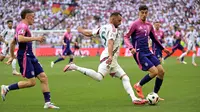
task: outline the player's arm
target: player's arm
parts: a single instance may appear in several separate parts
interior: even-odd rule
[[[157,38],[155,34],[153,26],[151,26],[150,35],[149,35],[153,42],[160,48],[162,49],[160,50],[165,50],[163,51],[167,53],[167,54],[171,53],[165,48],[164,48]]]
[[[130,38],[132,34],[135,30],[135,27],[133,23],[129,28],[128,33],[126,33],[124,37],[124,41],[127,47],[131,52],[133,54],[137,53],[136,52],[135,47],[134,49],[130,41]]]
[[[1,35],[0,36],[0,41],[6,44],[8,44]]]
[[[45,38],[44,36],[36,37],[26,37],[22,35],[18,35],[18,42],[23,42],[21,43],[25,42],[29,42],[36,41],[42,42],[46,39]]]
[[[92,30],[81,28],[83,27],[78,27],[77,29],[79,33],[83,34],[85,36],[90,36],[88,37],[93,36]]]
[[[64,45],[68,45],[64,42],[65,38],[65,34],[62,38],[61,44],[62,43]]]
[[[15,57],[14,52],[16,43],[17,43],[15,39],[13,39],[10,44],[10,54],[11,56],[6,63],[6,64],[10,65]]]
[[[109,57],[107,61],[105,62],[109,65],[110,65],[112,61],[113,56],[113,52],[114,40],[113,39],[109,39],[108,42],[108,49]]]

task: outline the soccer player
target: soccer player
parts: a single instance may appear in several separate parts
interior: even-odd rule
[[[11,84],[7,86],[8,85],[1,85],[1,92],[2,100],[5,101],[6,97],[6,95],[11,91],[26,88],[32,87],[36,85],[36,78],[38,78],[40,80],[41,86],[45,101],[44,108],[53,108],[58,109],[60,108],[56,106],[52,103],[51,102],[50,93],[47,76],[43,70],[43,69],[36,57],[34,55],[32,51],[32,41],[36,41],[43,42],[45,38],[43,36],[37,37],[32,37],[29,29],[29,25],[32,25],[34,21],[34,13],[32,10],[28,9],[24,9],[21,13],[21,16],[22,20],[17,26],[15,35],[15,39],[12,41],[10,50],[11,52],[11,57],[10,61],[12,61],[14,58],[14,49],[16,42],[19,44],[19,48],[17,52],[17,55],[18,63],[20,67],[20,71],[23,76],[23,77],[27,78],[27,80],[16,82],[18,83]]]
[[[161,22],[157,21],[154,23],[155,33],[155,34],[157,38],[161,44],[164,43],[164,33],[161,29],[160,31],[160,23]],[[162,61],[162,51],[159,46],[157,46],[153,41],[152,46],[152,48],[155,55],[160,61],[161,63]]]
[[[4,38],[5,41],[2,47],[2,49],[0,57],[0,61],[3,61],[8,54],[10,54],[9,52],[10,44],[12,40],[14,37],[15,30],[11,27],[13,27],[13,22],[12,20],[8,20],[7,23],[8,28],[4,30],[3,31],[0,35],[1,38]],[[15,59],[13,59],[12,64],[12,74],[17,76],[21,75],[21,74],[17,72],[16,68],[17,60]]]
[[[187,51],[181,54],[181,55],[178,59],[180,60],[185,56],[191,51],[193,52],[192,59],[192,64],[195,66],[197,66],[196,62],[195,64],[196,51],[196,47],[194,46],[196,46],[195,42],[197,38],[198,34],[192,25],[190,28],[190,30],[186,35],[187,41],[188,39],[187,44]]]
[[[169,57],[178,49],[180,50],[184,53],[185,52],[184,48],[181,44],[182,37],[183,37],[181,33],[181,28],[177,28],[179,29],[175,32],[174,39],[175,37],[176,41],[172,49],[172,52],[171,53],[164,57],[164,61],[165,60]],[[183,57],[180,59],[181,63],[186,64],[188,63],[184,61],[184,57]]]
[[[137,83],[133,86],[136,90],[137,95],[141,98],[145,98],[144,97],[142,90],[142,86],[144,85],[155,77],[156,77],[155,85],[154,88],[154,92],[157,93],[158,93],[162,84],[164,76],[164,72],[165,73],[163,68],[156,56],[150,51],[148,44],[148,38],[150,37],[152,40],[156,45],[158,47],[162,50],[164,50],[164,52],[169,53],[169,51],[163,47],[159,41],[156,37],[153,26],[148,22],[146,20],[148,13],[148,7],[145,5],[141,5],[139,8],[139,19],[135,20],[131,25],[129,31],[128,29],[128,33],[124,36],[124,40],[127,47],[128,47],[139,67],[141,69],[144,71],[148,71],[149,73],[145,76]],[[130,36],[131,38],[131,43],[130,40]]]
[[[144,100],[138,99],[135,95],[133,90],[131,86],[129,78],[124,71],[120,66],[117,61],[117,59],[121,42],[122,38],[121,37],[122,35],[118,27],[121,23],[122,19],[121,14],[117,12],[113,13],[112,13],[109,19],[109,24],[104,25],[97,29],[89,30],[78,27],[78,31],[86,36],[91,36],[100,35],[102,41],[105,48],[101,55],[100,59],[100,63],[98,68],[98,72],[94,71],[94,70],[78,66],[72,63],[65,66],[64,71],[75,70],[79,71],[80,72],[84,75],[88,76],[94,79],[95,80],[100,81],[108,74],[109,74],[113,77],[117,77],[121,79],[124,87],[126,91],[130,96],[134,104],[138,104],[139,105],[144,104],[148,101]]]
[[[62,49],[62,53],[61,57],[60,57],[56,60],[53,62],[52,60],[51,64],[51,68],[53,68],[54,64],[56,64],[58,62],[65,60],[66,56],[69,56],[70,57],[69,62],[69,63],[73,62],[73,57],[74,59],[73,54],[70,48],[70,43],[72,38],[71,29],[69,28],[67,28],[67,30],[64,35],[62,39],[62,45],[63,43]]]

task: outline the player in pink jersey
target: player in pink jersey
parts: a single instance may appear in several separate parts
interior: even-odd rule
[[[64,35],[62,41],[63,46],[62,47],[62,53],[61,57],[60,57],[56,60],[53,62],[52,60],[51,64],[51,68],[53,68],[54,64],[56,64],[58,62],[65,60],[66,56],[69,56],[70,57],[69,62],[69,63],[73,62],[73,54],[70,48],[70,44],[72,39],[71,29],[69,28],[67,28],[67,30]]]
[[[164,33],[161,29],[160,31],[160,23],[161,22],[157,21],[154,23],[155,33],[155,34],[160,43],[163,44],[164,42]],[[162,50],[157,46],[156,45],[153,41],[152,44],[152,48],[153,52],[155,55],[160,61],[161,63],[162,61]]]
[[[154,29],[151,23],[147,22],[146,20],[148,13],[148,7],[145,5],[141,5],[139,8],[139,19],[138,19],[132,23],[127,34],[124,36],[124,40],[131,53],[133,54],[133,56],[139,67],[141,69],[144,71],[148,71],[149,73],[137,83],[133,86],[136,90],[137,94],[140,98],[144,98],[144,96],[142,90],[142,86],[151,80],[155,77],[156,77],[156,79],[154,89],[154,93],[158,93],[162,84],[164,76],[164,72],[165,73],[163,68],[156,56],[150,51],[148,42],[149,38],[150,37],[155,44],[162,50],[163,50],[167,53],[169,53],[169,51],[163,47],[159,41],[156,37]],[[130,40],[130,36],[131,38],[131,43]]]
[[[36,85],[36,78],[38,78],[40,80],[45,102],[44,107],[45,108],[53,108],[58,109],[60,108],[56,106],[52,103],[51,102],[50,93],[47,76],[43,70],[42,66],[34,55],[32,51],[32,41],[37,41],[42,42],[46,39],[42,36],[38,37],[33,37],[32,38],[31,33],[28,27],[34,23],[34,17],[35,15],[33,11],[29,9],[24,9],[21,13],[21,15],[22,21],[18,24],[16,29],[15,38],[11,43],[11,45],[10,49],[11,53],[10,63],[15,58],[14,53],[15,44],[18,43],[19,47],[17,54],[18,63],[20,67],[20,70],[21,74],[28,80],[20,81],[19,82],[6,86],[7,85],[2,85],[1,88],[1,92],[2,100],[5,101],[6,96],[9,91],[32,87]]]

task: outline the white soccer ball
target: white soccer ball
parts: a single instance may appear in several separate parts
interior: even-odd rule
[[[147,99],[149,104],[152,105],[154,105],[158,103],[159,98],[158,94],[157,94],[153,92],[152,92],[148,94],[146,98]]]

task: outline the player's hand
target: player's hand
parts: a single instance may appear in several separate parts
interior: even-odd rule
[[[170,51],[169,50],[165,48],[164,51],[166,54],[170,54]]]
[[[5,61],[5,64],[10,65],[12,62],[14,58],[15,57],[10,57],[6,63]]]
[[[68,44],[64,43],[62,44],[65,46]]]
[[[6,46],[8,46],[8,42],[5,41]]]
[[[133,47],[130,51],[133,55],[137,52],[136,51]]]
[[[110,55],[106,62],[106,64],[110,65],[112,62],[113,57],[111,56]]]
[[[37,37],[37,41],[39,41],[41,43],[45,41],[45,37],[43,36],[39,36],[41,37]]]

